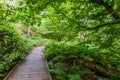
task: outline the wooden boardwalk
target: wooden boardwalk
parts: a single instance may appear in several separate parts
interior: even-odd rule
[[[48,71],[48,67],[47,66],[45,57],[41,54],[43,49],[43,47],[37,47],[33,49],[30,53],[25,59],[26,60],[23,60],[17,68],[4,80],[50,80],[49,72]]]

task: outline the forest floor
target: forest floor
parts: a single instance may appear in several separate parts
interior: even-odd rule
[[[29,54],[20,64],[8,77],[6,80],[51,80],[49,79],[50,77],[49,76],[48,67],[46,63],[46,59],[45,58],[42,54],[42,51],[44,47],[37,47],[33,49]]]

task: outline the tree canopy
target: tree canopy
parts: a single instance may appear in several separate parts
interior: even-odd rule
[[[86,79],[85,75],[89,74],[93,72],[93,73],[98,74],[93,78],[97,79],[98,75],[101,79],[104,77],[109,79],[107,80],[113,79],[117,80],[120,79],[119,75],[120,73],[120,59],[119,61],[120,55],[120,8],[120,0],[18,0],[17,4],[15,2],[10,0],[10,1],[9,3],[1,3],[0,8],[0,24],[2,25],[9,26],[9,23],[14,23],[14,24],[18,23],[23,25],[25,27],[31,27],[38,26],[35,29],[38,35],[41,37],[49,39],[46,43],[44,53],[48,60],[48,63],[50,67],[50,70],[53,75],[56,79],[57,80],[75,80]],[[83,72],[86,68],[89,72],[88,68],[89,68],[91,72],[89,73]],[[68,69],[63,69],[60,67],[68,67]],[[10,2],[14,2],[11,6]],[[78,76],[80,75],[84,75],[82,77]],[[69,74],[68,76],[63,76],[66,75]],[[80,70],[81,72],[78,71]]]

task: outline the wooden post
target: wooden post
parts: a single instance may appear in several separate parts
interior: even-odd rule
[[[29,37],[31,30],[31,28],[29,26],[27,30],[27,34]]]

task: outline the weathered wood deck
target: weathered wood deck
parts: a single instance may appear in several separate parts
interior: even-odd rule
[[[30,53],[25,59],[26,60],[23,60],[17,68],[4,80],[50,80],[49,72],[48,71],[48,67],[47,66],[45,57],[41,54],[43,49],[43,47],[37,47],[33,49]]]

